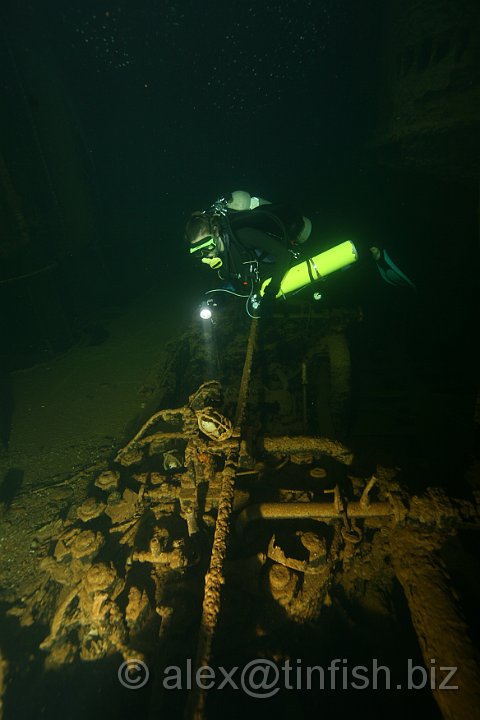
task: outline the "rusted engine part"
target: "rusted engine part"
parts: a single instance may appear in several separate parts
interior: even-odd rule
[[[322,492],[332,495],[333,501],[313,502],[307,497],[298,502],[292,501],[250,505],[241,512],[237,520],[237,531],[241,537],[250,522],[261,519],[275,521],[278,528],[278,520],[316,521],[318,530],[289,532],[285,540],[288,551],[279,543],[275,534],[271,537],[265,558],[274,562],[268,568],[265,586],[274,603],[273,607],[281,608],[289,619],[299,624],[318,620],[322,607],[330,602],[329,591],[336,573],[349,567],[363,538],[363,533],[356,521],[360,518],[373,518],[377,527],[379,519],[386,520],[394,516],[394,508],[387,502],[371,502],[369,496],[377,481],[377,476],[372,476],[357,493],[358,500],[347,503],[337,485]],[[324,468],[313,467],[309,473],[312,478],[325,478],[327,474]],[[305,458],[293,456],[297,463]],[[292,498],[301,494],[289,492]],[[327,543],[327,535],[332,536],[333,529],[333,537]]]
[[[47,652],[47,665],[54,666],[71,661],[79,654],[83,660],[97,659],[112,652],[119,652],[125,657],[142,656],[135,639],[142,629],[161,615],[163,637],[175,623],[175,600],[168,601],[168,586],[175,583],[192,561],[188,540],[167,530],[163,521],[180,517],[186,522],[189,536],[194,534],[201,519],[200,513],[209,513],[218,507],[223,473],[218,471],[232,447],[238,449],[238,441],[231,438],[231,423],[210,405],[221,397],[219,383],[205,383],[190,397],[188,407],[158,412],[118,455],[128,468],[142,459],[141,471],[136,473],[112,469],[104,471],[96,478],[91,496],[78,507],[72,508],[51,556],[44,559],[42,566],[46,577],[44,586],[20,607],[11,609],[29,624],[38,616],[38,602],[53,604],[50,632],[40,647]],[[133,571],[139,563],[150,564],[150,576],[155,588],[154,602]],[[118,558],[124,558],[125,566],[118,565]],[[183,447],[174,446],[180,436]],[[115,566],[107,560],[116,557]],[[158,431],[157,422],[165,427]],[[209,489],[201,493],[201,486]]]
[[[295,531],[294,536],[306,556],[301,559],[292,555],[292,551],[288,552],[281,545],[274,534],[270,540],[266,557],[273,562],[268,568],[268,589],[274,603],[281,608],[290,619],[298,623],[303,623],[315,620],[326,600],[331,584],[334,571],[340,560],[343,542],[338,524],[330,548],[321,532],[305,531]]]
[[[338,488],[334,488],[332,505],[336,508],[335,517],[311,520],[308,511],[313,492],[281,489],[283,479],[279,475],[277,484],[267,477],[267,487],[272,487],[274,493],[286,500],[275,504],[287,511],[281,514],[290,521],[283,526],[273,517],[275,532],[265,544],[266,522],[256,523],[249,536],[237,535],[237,546],[240,556],[236,561],[232,557],[228,567],[229,592],[226,605],[226,628],[230,620],[238,628],[239,616],[244,618],[246,634],[252,644],[252,653],[256,652],[256,638],[270,635],[270,630],[276,636],[279,628],[288,620],[300,625],[311,622],[316,623],[324,606],[331,604],[330,589],[342,582],[343,572],[356,556],[356,550],[361,547],[362,535],[355,518],[351,518],[345,513],[346,502],[342,497]],[[378,478],[374,477],[355,489],[357,505],[368,508],[370,504],[369,495]],[[313,480],[327,480],[329,474],[325,469],[313,466],[305,475]],[[306,471],[313,460],[311,456],[307,463],[298,461],[308,459],[304,456],[292,458],[294,464],[304,465]],[[243,607],[255,607],[255,628],[251,627],[251,613],[244,614]],[[288,463],[281,463],[276,469],[288,471],[284,478],[289,483]],[[375,509],[374,519],[376,529],[381,525]],[[288,515],[292,505],[298,508],[298,514]],[[238,600],[236,596],[246,594],[244,600]],[[322,493],[319,485],[313,494]],[[254,554],[244,555],[246,549]],[[263,649],[265,651],[264,641],[260,641]],[[389,506],[389,512],[393,515],[394,511]]]
[[[317,520],[317,530],[282,530],[281,536],[272,535],[267,550],[261,550],[246,560],[240,561],[240,566],[246,562],[246,574],[257,578],[250,583],[252,595],[256,594],[260,585],[260,572],[262,576],[261,584],[267,597],[267,604],[273,600],[271,607],[272,612],[281,607],[286,616],[298,623],[317,620],[323,604],[328,603],[328,592],[334,575],[341,564],[346,569],[362,539],[362,535],[355,518],[351,518],[346,511],[346,503],[337,486],[332,487],[333,503],[312,503],[314,495],[331,492],[318,485],[315,491],[283,489],[281,475],[275,478],[276,474],[287,470],[286,481],[292,475],[287,471],[296,465],[302,465],[307,469],[315,461],[312,452],[287,457],[272,467],[272,475],[266,477],[267,485],[283,501],[249,506],[240,513],[237,528],[239,545],[243,548],[246,543],[255,545],[263,535],[260,526],[266,527],[264,523],[257,523],[258,533],[244,538],[241,532],[252,518],[249,513],[252,507],[255,519],[270,519],[277,521],[283,518],[290,521],[297,519],[304,527],[305,521]],[[370,506],[369,495],[377,480],[375,475],[358,489],[356,504],[362,511],[362,516],[368,514]],[[322,467],[312,466],[308,473],[315,485],[317,480],[325,481],[329,473]],[[245,581],[234,568],[233,560],[228,571],[240,588],[244,588]],[[318,518],[318,510],[310,516],[309,508],[312,504],[317,508],[319,504],[329,508],[328,516]],[[376,519],[379,506],[393,516],[394,511],[389,504],[376,503],[371,513]],[[255,510],[266,506],[273,511],[266,518]],[[260,463],[259,473],[263,475],[267,470],[264,463]]]
[[[150,417],[131,440],[117,454],[115,461],[125,466],[129,466],[139,462],[143,455],[143,448],[158,440],[171,440],[188,438],[194,436],[198,433],[198,421],[195,411],[201,409],[206,405],[219,400],[220,386],[217,381],[210,381],[202,385],[190,398],[187,406],[175,409],[161,410]],[[162,421],[167,426],[173,424],[178,427],[178,431],[162,431],[146,435],[147,431]]]
[[[253,619],[251,613],[245,611],[253,602],[256,610],[254,621],[261,637],[269,634],[269,628],[274,629],[288,620],[300,625],[316,621],[324,605],[330,602],[328,595],[340,564],[344,544],[338,524],[333,533],[329,532],[328,542],[320,524],[317,531],[307,531],[299,530],[290,534],[273,535],[268,543],[267,551],[257,553],[241,559],[230,559],[226,566],[227,590],[225,613],[222,620],[227,628],[231,621],[238,630],[239,617],[243,616],[248,625]]]
[[[437,553],[444,541],[444,534],[427,532],[423,528],[405,527],[393,533],[390,540],[391,554],[394,570],[404,590],[431,684],[432,692],[445,720],[473,720],[478,717],[478,709],[480,705],[480,689],[479,658],[470,638],[467,627],[451,589],[446,569]],[[455,690],[441,689],[442,681],[447,681],[448,686],[459,687]],[[451,670],[452,674],[449,680],[446,674]]]
[[[157,491],[157,500],[166,499],[165,494],[170,495],[169,500],[180,499],[181,514],[187,522],[189,535],[194,535],[199,529],[198,489],[200,484],[207,482],[215,486],[214,477],[204,477],[206,468],[212,465],[204,462],[204,454],[222,454],[228,441],[231,447],[237,448],[239,442],[232,437],[233,429],[231,422],[212,406],[204,403],[219,403],[221,395],[220,385],[216,380],[205,383],[190,397],[188,406],[172,410],[163,410],[156,413],[147,421],[134,437],[117,455],[116,460],[121,464],[127,466],[141,462],[147,449],[150,453],[160,447],[164,447],[163,458],[164,469],[169,470],[182,469],[179,479],[181,488],[179,492],[171,491],[171,487]],[[169,442],[186,441],[183,459],[176,450],[169,449]],[[147,434],[154,426],[164,423],[166,429]],[[212,448],[201,436],[206,436],[215,444]],[[172,424],[178,426],[177,430],[171,430]],[[148,497],[153,498],[156,493],[150,492]]]
[[[382,553],[392,558],[394,571],[404,590],[427,669],[434,681],[432,687],[436,699],[445,718],[475,718],[480,697],[479,658],[451,590],[445,570],[435,552],[457,528],[480,528],[480,508],[477,503],[449,498],[440,488],[429,488],[423,497],[405,495],[395,481],[394,472],[379,467],[376,474],[365,485],[358,501],[345,501],[336,487],[332,503],[265,503],[247,507],[238,517],[237,530],[244,532],[248,523],[257,520],[300,520],[313,519],[322,523],[335,524],[336,547],[329,552],[329,566],[323,566],[325,577],[317,578],[310,576],[309,562],[288,556],[276,543],[275,534],[270,541],[266,556],[277,563],[269,568],[269,590],[272,597],[288,616],[299,623],[316,617],[327,597],[327,592],[336,560],[346,570],[354,555],[355,545],[361,543],[362,537],[358,532],[357,519],[363,518],[363,527],[380,530],[387,541]],[[460,687],[458,692],[441,692],[439,685],[445,674],[439,668],[458,667],[454,682]],[[386,498],[384,502],[370,501],[370,494],[375,485],[379,486],[380,495]],[[313,545],[319,558],[326,544],[318,534]],[[343,513],[343,528],[337,524]]]
[[[40,645],[41,649],[49,652],[48,665],[53,666],[72,661],[77,652],[77,648],[68,636],[77,633],[80,656],[83,660],[93,660],[112,652],[119,652],[126,658],[131,656],[127,643],[127,632],[121,611],[116,601],[124,586],[124,582],[117,574],[113,566],[100,563],[88,565],[90,558],[71,559],[70,565],[63,565],[64,574],[62,579],[58,568],[51,567],[51,577],[59,582],[63,581],[64,587],[59,596],[57,607],[51,623],[50,632]],[[78,539],[82,542],[88,543],[90,539],[81,533]],[[92,546],[92,553],[96,552]]]

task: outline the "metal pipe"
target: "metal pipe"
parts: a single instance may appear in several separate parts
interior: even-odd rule
[[[338,506],[338,502],[328,502],[308,503],[304,502],[292,503],[264,503],[248,506],[238,515],[236,527],[238,532],[242,533],[248,524],[257,520],[276,520],[309,519],[324,520],[341,519],[345,514],[343,508]],[[379,502],[371,503],[367,506],[361,504],[357,500],[346,505],[346,515],[350,518],[383,517],[389,517],[394,515],[394,511],[389,502]]]
[[[209,569],[205,577],[205,584],[201,623],[200,627],[195,664],[195,669],[211,665],[212,645],[217,626],[221,603],[221,590],[225,582],[224,571],[224,564],[227,551],[230,525],[230,517],[232,513],[235,484],[235,466],[226,465],[222,474],[222,484]],[[202,720],[205,716],[206,690],[196,685],[189,695],[185,712],[185,718],[189,720]]]
[[[227,455],[222,476],[222,482],[209,569],[205,577],[205,583],[201,622],[198,641],[195,667],[198,668],[210,665],[212,654],[212,646],[217,626],[221,605],[221,591],[225,582],[224,567],[227,550],[235,488],[239,445],[237,440],[236,448]],[[259,320],[254,319],[251,324],[236,411],[234,426],[239,435],[244,417]],[[190,720],[201,720],[205,717],[206,689],[195,686],[189,696],[184,716]]]
[[[244,417],[245,410],[248,393],[250,377],[256,342],[258,323],[258,319],[253,319],[250,328],[246,354],[241,381],[239,394],[236,408],[234,424],[235,432],[239,434]]]
[[[337,441],[322,437],[318,437],[298,436],[294,437],[285,436],[276,438],[264,437],[262,440],[263,448],[266,452],[284,454],[303,454],[316,453],[333,457],[341,463],[347,465],[352,465],[354,453],[341,443]]]
[[[371,490],[377,481],[376,475],[373,475],[368,482],[363,491],[359,502],[362,507],[368,507],[370,504],[369,494]]]

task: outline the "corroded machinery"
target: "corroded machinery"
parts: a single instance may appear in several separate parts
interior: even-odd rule
[[[248,401],[257,336],[257,321],[252,321],[236,405],[225,412],[225,391],[217,380],[203,383],[180,408],[158,410],[117,454],[111,466],[96,476],[86,500],[71,509],[49,554],[41,561],[46,580],[16,613],[28,624],[27,618],[48,618],[49,630],[41,645],[49,669],[77,661],[97,661],[117,653],[127,661],[137,657],[158,672],[189,657],[197,667],[216,665],[237,646],[277,662],[289,654],[274,638],[288,625],[313,632],[340,597],[360,595],[378,608],[395,584],[402,587],[426,666],[435,657],[438,666],[457,666],[459,693],[445,693],[432,689],[444,718],[473,718],[480,698],[475,649],[448,583],[441,548],[460,531],[480,527],[480,514],[475,499],[453,499],[436,487],[416,496],[408,493],[400,482],[398,469],[378,466],[375,472],[365,477],[353,472],[353,452],[340,441],[321,435],[268,435],[252,431]],[[165,711],[169,716],[211,717],[208,692],[195,686],[174,708],[161,685],[152,681],[150,715]],[[340,364],[344,385],[346,368]]]

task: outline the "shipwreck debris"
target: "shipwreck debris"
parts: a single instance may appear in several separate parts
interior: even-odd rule
[[[265,645],[272,624],[290,622],[303,627],[321,623],[324,610],[335,602],[335,589],[343,586],[347,594],[382,577],[387,593],[396,577],[402,586],[425,661],[430,657],[452,658],[466,668],[462,680],[469,692],[436,699],[446,717],[467,717],[465,704],[477,702],[476,656],[464,620],[448,593],[447,582],[436,554],[444,539],[463,529],[480,527],[478,499],[455,499],[439,488],[430,488],[421,494],[411,494],[398,480],[398,469],[379,466],[369,476],[354,476],[354,451],[331,435],[305,434],[303,421],[299,424],[302,434],[268,434],[250,421],[247,403],[251,383],[255,382],[253,367],[257,330],[256,320],[251,327],[236,406],[224,401],[227,393],[219,381],[203,382],[182,406],[155,411],[89,486],[89,496],[71,507],[65,520],[55,522],[55,532],[44,535],[52,544],[41,564],[45,577],[44,585],[9,612],[31,624],[39,614],[39,603],[50,604],[49,628],[40,646],[48,669],[79,660],[91,662],[118,653],[125,659],[132,657],[167,664],[181,653],[178,638],[188,638],[188,650],[199,667],[215,662],[215,638],[229,627],[230,603],[221,617],[230,583],[238,580],[242,601],[263,604],[264,617],[257,630]],[[208,716],[207,691],[195,687],[188,700],[187,717],[199,719]],[[349,372],[342,360],[342,404]],[[0,657],[0,688],[2,667],[7,665]]]

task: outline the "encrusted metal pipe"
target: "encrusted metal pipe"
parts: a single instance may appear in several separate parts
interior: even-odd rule
[[[223,572],[223,568],[227,550],[231,513],[232,515],[235,484],[235,467],[227,463],[222,474],[222,486],[209,569],[205,577],[205,585],[201,624],[200,626],[195,667],[199,668],[210,664],[212,651],[212,645],[217,625],[221,601],[221,589],[225,581]],[[186,710],[185,717],[192,720],[201,720],[204,716],[206,697],[205,691],[196,686],[190,694]]]
[[[337,503],[333,502],[303,503],[284,503],[279,502],[275,503],[262,503],[246,507],[239,515],[237,521],[237,530],[242,533],[246,526],[253,521],[263,520],[315,519],[322,520],[341,519],[345,514],[343,508],[339,507]],[[347,503],[347,516],[351,518],[380,517],[394,516],[394,511],[389,502],[375,502],[368,505],[362,505],[356,501]]]
[[[324,437],[295,436],[295,437],[284,436],[275,438],[265,437],[262,440],[263,448],[266,452],[274,454],[302,454],[315,453],[332,457],[345,465],[351,465],[353,460],[353,452],[341,443]]]
[[[241,381],[239,394],[236,409],[234,423],[235,430],[239,435],[241,425],[243,421],[248,393],[252,365],[256,341],[258,325],[258,320],[253,318],[250,328],[246,354]]]

